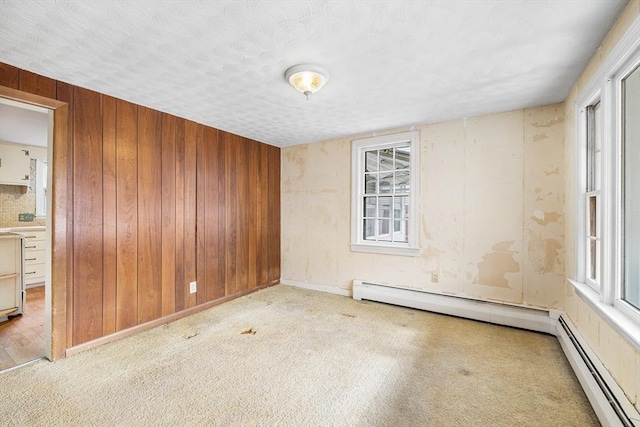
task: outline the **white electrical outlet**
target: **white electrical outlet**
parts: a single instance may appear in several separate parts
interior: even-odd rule
[[[197,292],[197,285],[196,281],[192,281],[191,283],[190,281],[190,293],[192,294]]]

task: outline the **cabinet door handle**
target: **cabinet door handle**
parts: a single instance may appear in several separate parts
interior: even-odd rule
[[[31,272],[26,272],[25,275],[30,274],[34,274],[37,272],[33,271]]]
[[[30,235],[32,236],[25,236],[25,238],[30,239],[36,238],[36,236],[34,235]]]
[[[31,261],[36,260],[36,258],[26,258],[25,261]]]
[[[25,246],[25,249],[29,249],[36,248],[35,244],[34,246]]]

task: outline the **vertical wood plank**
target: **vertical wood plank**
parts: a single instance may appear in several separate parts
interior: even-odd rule
[[[117,198],[117,287],[116,329],[119,331],[136,325],[137,321],[138,280],[137,227],[137,127],[137,106],[125,101],[118,100],[116,104],[116,127],[117,131],[116,150],[116,160],[117,176],[116,180]]]
[[[248,212],[248,224],[247,229],[248,233],[248,273],[247,284],[249,289],[255,288],[258,284],[258,280],[257,240],[258,218],[258,202],[257,198],[258,178],[258,143],[250,140],[248,141],[248,202],[246,208]]]
[[[196,296],[197,304],[201,304],[207,301],[207,295],[208,283],[207,270],[206,229],[209,225],[205,222],[206,208],[206,180],[208,173],[208,159],[206,155],[205,126],[198,124],[196,130],[196,269],[197,291]]]
[[[196,175],[196,152],[197,124],[187,120],[185,128],[185,153],[184,162],[185,166],[184,185],[184,200],[185,204],[184,217],[184,223],[185,227],[184,234],[184,263],[186,283],[185,292],[185,299],[186,307],[194,307],[197,303],[197,294],[190,294],[189,283],[196,280]]]
[[[208,166],[206,178],[205,209],[205,227],[206,275],[207,279],[206,300],[211,301],[224,296],[224,286],[220,276],[219,251],[219,234],[220,230],[219,215],[219,196],[220,192],[219,187],[219,150],[218,133],[216,129],[207,127],[205,131],[205,155]]]
[[[217,130],[217,158],[218,172],[217,183],[218,211],[218,273],[223,296],[228,295],[228,277],[226,271],[226,241],[228,232],[226,218],[227,205],[226,190],[226,160],[225,137],[223,131]]]
[[[74,297],[73,302],[74,318],[73,345],[79,344],[102,336],[102,284],[103,271],[102,208],[102,129],[101,94],[76,87],[74,93],[75,115],[74,140],[74,180],[73,184],[74,198]]]
[[[269,210],[270,214],[269,227],[269,282],[278,281],[280,277],[280,148],[269,146]]]
[[[175,161],[176,154],[175,133],[176,121],[175,117],[167,114],[162,114],[162,212],[162,315],[166,316],[175,312],[176,266],[176,232],[176,186]]]
[[[33,73],[25,70],[20,71],[19,89],[23,91],[46,97],[56,99],[56,81],[50,78]],[[95,119],[99,119],[102,115],[98,115]]]
[[[273,176],[273,185],[272,189],[275,201],[274,210],[274,218],[275,254],[275,272],[273,280],[275,281],[279,281],[281,277],[281,150],[277,147],[273,147],[273,153],[275,168]]]
[[[102,115],[103,131],[102,151],[103,157],[102,167],[103,221],[103,334],[107,335],[116,331],[116,307],[117,257],[116,238],[117,234],[116,197],[116,99],[105,95],[102,98],[103,117]]]
[[[72,159],[69,155],[70,145],[68,132],[69,126],[69,104],[56,109],[54,113],[54,131],[52,152],[52,180],[51,185],[52,199],[52,206],[50,207],[52,228],[51,233],[51,284],[57,284],[51,287],[51,359],[56,360],[64,357],[66,348],[70,345],[67,341],[67,335],[73,335],[66,328],[72,324],[72,305],[67,303],[68,288],[71,281],[71,271],[66,267],[71,261],[73,250],[73,241],[68,238],[67,222],[73,209],[66,209],[70,204],[69,195],[72,191],[71,171],[72,167]],[[58,96],[62,92],[58,90]]]
[[[0,62],[0,85],[12,88],[13,89],[19,89],[20,69],[16,67]]]
[[[175,198],[176,202],[175,209],[175,253],[176,257],[175,280],[175,311],[182,311],[185,307],[185,286],[189,286],[185,283],[184,254],[185,254],[184,235],[185,222],[184,217],[185,206],[184,193],[185,145],[185,120],[178,118],[176,121],[176,130],[175,139],[176,147],[175,170]]]
[[[67,244],[67,252],[65,269],[67,282],[66,293],[66,321],[65,348],[71,347],[73,343],[73,326],[74,322],[73,299],[74,284],[73,279],[73,256],[74,250],[73,239],[73,220],[74,216],[73,207],[74,196],[73,191],[73,174],[74,116],[75,112],[73,94],[73,86],[59,81],[56,88],[57,99],[67,103],[67,117],[66,142],[64,146],[58,147],[54,146],[54,166],[53,173],[54,179],[52,185],[54,189],[53,205],[55,210],[54,218],[57,218],[55,227],[52,231],[52,236],[61,236],[59,227],[65,229],[65,237]],[[55,268],[59,266],[52,266],[52,273]],[[63,209],[66,215],[60,214]],[[54,121],[55,126],[59,123]]]
[[[261,188],[261,202],[262,204],[261,217],[261,276],[260,283],[263,285],[268,283],[270,279],[269,275],[269,213],[269,148],[266,144],[261,144],[261,180],[260,184]]]
[[[162,132],[160,115],[157,111],[143,107],[138,107],[138,201],[138,323],[143,323],[160,317],[162,309],[161,298],[162,294],[161,263],[161,209],[161,172],[160,168],[162,159],[161,144]]]
[[[255,162],[255,168],[251,170],[256,172],[254,181],[255,189],[255,219],[254,226],[256,251],[255,256],[255,282],[256,286],[263,284],[262,275],[263,246],[262,231],[263,193],[262,184],[263,180],[262,175],[262,148],[263,144],[259,143],[255,143],[255,154],[252,163]]]
[[[236,159],[236,147],[234,137],[230,134],[223,131],[225,170],[225,241],[224,245],[225,257],[225,277],[226,281],[225,294],[230,295],[237,293],[236,269],[237,263],[236,253],[237,249],[237,179],[235,175]]]
[[[237,259],[237,282],[236,291],[239,292],[248,289],[248,255],[249,247],[248,230],[249,226],[248,221],[248,207],[249,203],[248,196],[248,166],[247,139],[235,136],[236,154],[236,163],[237,197],[237,207],[236,211],[237,219],[237,249],[236,253]]]

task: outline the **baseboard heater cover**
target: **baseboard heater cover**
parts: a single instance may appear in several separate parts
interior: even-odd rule
[[[570,326],[570,322],[561,315],[558,320],[556,334],[563,350],[568,360],[595,412],[603,426],[609,426],[636,427],[640,426],[640,415],[601,363],[584,342],[578,337],[578,333]]]
[[[368,300],[413,308],[501,325],[514,327],[546,333],[555,335],[555,321],[550,318],[548,311],[470,299],[396,287],[354,280],[353,285],[353,298],[357,300]]]

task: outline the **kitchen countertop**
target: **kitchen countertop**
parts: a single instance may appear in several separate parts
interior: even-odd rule
[[[0,228],[0,232],[16,232],[35,231],[42,231],[46,230],[46,226],[18,226],[16,227],[2,227]]]

